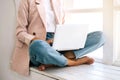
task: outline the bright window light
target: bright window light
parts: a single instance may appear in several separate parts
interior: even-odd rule
[[[114,0],[114,6],[120,6],[120,0]]]
[[[71,13],[66,14],[66,19],[65,24],[71,24],[69,23],[78,24],[89,24],[89,28],[90,26],[89,30],[90,32],[93,31],[97,31],[95,30],[99,31],[97,30],[102,31],[103,21],[103,16],[102,18],[103,14],[100,12],[97,13],[73,13],[69,14]]]
[[[74,1],[73,4],[74,5],[73,8],[78,8],[76,9],[80,8],[78,9],[84,9],[97,8],[102,8],[103,6],[103,0],[72,0]]]

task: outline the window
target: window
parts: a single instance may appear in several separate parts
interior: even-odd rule
[[[66,18],[65,16],[66,21],[65,24],[71,23],[88,24],[90,25],[89,30],[89,32],[99,30],[99,31],[103,31],[106,37],[106,42],[103,48],[101,48],[89,54],[92,56],[98,59],[103,60],[101,61],[107,64],[113,64],[118,65],[119,62],[120,64],[120,49],[119,51],[120,43],[120,32],[117,30],[120,30],[120,22],[119,24],[120,18],[120,0],[64,0],[64,5],[66,13]]]
[[[65,16],[66,21],[65,19],[65,24],[70,24],[68,23],[73,24],[89,24],[89,32],[96,31],[103,31],[103,14],[102,10],[103,6],[103,0],[71,0],[67,1],[69,0],[64,0],[64,5],[66,13],[66,18]],[[95,57],[98,61],[98,59],[102,60],[103,56],[103,48],[101,48],[89,54],[89,56]]]

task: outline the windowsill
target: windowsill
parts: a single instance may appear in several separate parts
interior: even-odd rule
[[[36,74],[44,76],[50,78],[50,80],[65,80],[65,79],[52,74],[42,71],[40,71],[33,67],[30,68],[31,76],[32,74],[32,73],[36,73]],[[35,74],[33,74],[33,75],[34,75]]]
[[[116,66],[120,67],[120,60],[116,60],[113,64],[115,66]]]
[[[97,78],[95,79],[104,80],[110,80],[108,79],[118,80],[120,78],[119,74],[120,74],[119,70],[120,72],[120,68],[115,66],[107,65],[101,63],[95,62],[94,64],[90,65],[83,65],[71,67],[66,67],[60,68],[56,67],[52,68],[49,68],[44,71],[40,71],[35,68],[30,68],[31,72],[31,73],[35,73],[38,75],[36,76],[32,79],[37,80],[39,79],[44,80],[83,80],[83,79],[87,80],[89,79],[94,80],[95,76]],[[45,76],[49,78],[50,79],[45,79],[41,77],[40,78],[41,74],[43,77]],[[32,76],[35,74],[31,74]],[[36,79],[34,79],[35,77]],[[83,76],[80,76],[81,75]]]

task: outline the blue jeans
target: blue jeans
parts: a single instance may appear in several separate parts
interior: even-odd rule
[[[59,52],[52,48],[46,41],[40,40],[35,40],[30,44],[29,48],[30,58],[31,63],[35,66],[39,66],[41,64],[53,64],[59,66],[66,66],[67,64],[67,58],[63,56],[64,52]],[[105,39],[103,33],[99,31],[95,31],[97,32],[92,32],[88,34],[85,46],[84,48],[77,50],[73,50],[74,53],[76,57],[76,59],[82,57],[80,56],[84,56],[84,55],[89,53],[97,49],[102,46],[103,46],[104,42],[105,44]],[[47,39],[53,38],[54,34],[52,33],[47,33],[46,38]]]

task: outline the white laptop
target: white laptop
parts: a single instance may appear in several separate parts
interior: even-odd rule
[[[88,25],[86,24],[65,24],[61,25],[57,25],[56,28],[54,38],[52,47],[56,50],[59,51],[74,50],[81,49],[79,48],[84,48],[88,32]]]

